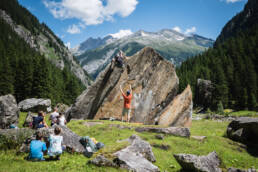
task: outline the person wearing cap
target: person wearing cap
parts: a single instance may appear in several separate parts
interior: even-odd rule
[[[132,99],[132,89],[130,84],[130,90],[127,90],[126,94],[125,95],[122,89],[121,84],[120,86],[120,90],[124,99],[124,105],[122,115],[122,120],[123,122],[123,118],[126,114],[127,116],[127,122],[129,122],[130,118],[131,101]]]

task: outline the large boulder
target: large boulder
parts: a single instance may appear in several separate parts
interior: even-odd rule
[[[215,151],[210,153],[206,156],[200,156],[189,154],[174,154],[174,156],[177,161],[181,166],[183,170],[186,170],[196,172],[222,172],[222,169],[221,171],[220,167],[221,162],[216,152]]]
[[[177,127],[160,128],[154,127],[139,127],[135,129],[135,131],[140,132],[147,132],[160,133],[170,135],[176,136],[185,137],[189,138],[190,136],[190,132],[189,128]]]
[[[130,171],[139,172],[159,172],[159,168],[152,164],[151,162],[155,162],[156,160],[152,151],[152,149],[149,143],[143,140],[138,136],[137,135],[133,135],[124,141],[129,141],[130,145],[125,148],[114,153],[114,157],[112,160],[108,159],[102,155],[99,155],[94,159],[88,162],[95,165],[100,166],[108,166],[124,168]]]
[[[1,143],[0,147],[4,145],[11,147],[9,148],[14,148],[14,146],[20,146],[24,143],[28,146],[29,142],[28,140],[32,140],[35,139],[35,133],[40,131],[43,135],[45,143],[46,142],[48,142],[49,135],[54,133],[54,128],[57,126],[55,125],[50,128],[42,128],[37,130],[33,130],[28,128],[14,129],[8,129],[0,130],[0,143]],[[81,137],[76,134],[70,130],[70,129],[65,126],[59,126],[62,130],[61,134],[63,137],[63,144],[68,152],[75,152],[82,153],[86,150],[83,146],[79,141]],[[21,146],[26,147],[26,145]]]
[[[184,127],[189,127],[191,126],[192,118],[192,111],[193,107],[192,96],[192,92],[189,84],[186,89],[179,95],[175,97],[173,101],[161,112],[161,115],[158,122],[159,125],[167,126]]]
[[[241,117],[234,120],[228,125],[227,132],[227,136],[231,139],[235,141],[237,141],[248,144],[256,144],[257,146],[258,140],[258,118],[242,117]]]
[[[9,128],[10,125],[12,124],[16,124],[18,123],[19,115],[19,110],[15,99],[14,96],[10,95],[6,95],[4,96],[0,96],[0,129]]]
[[[20,129],[6,129],[0,130],[0,149],[7,149],[16,148],[22,145],[27,139],[32,137],[35,132],[36,131],[28,128],[22,128]]]
[[[179,81],[173,65],[167,61],[151,48],[146,47],[134,55],[125,59],[125,64],[123,69],[111,64],[103,71],[89,89],[85,91],[79,96],[69,112],[67,113],[68,119],[76,118],[93,119],[108,118],[112,117],[117,119],[121,119],[121,117],[123,106],[123,98],[120,91],[120,85],[123,85],[124,91],[129,88],[130,83],[132,85],[133,93],[131,116],[131,122],[138,122],[146,124],[155,124],[155,117],[156,113],[151,112],[158,112],[165,108],[173,99],[177,94]]]
[[[212,97],[212,93],[215,87],[214,86],[210,80],[198,79],[197,81],[196,98],[196,102],[195,102],[196,104],[204,107],[205,108],[209,107],[210,103],[211,105]]]
[[[20,110],[26,112],[30,111],[32,112],[45,111],[50,112],[51,110],[51,100],[49,99],[41,99],[31,98],[29,99],[24,100],[20,102],[19,102],[18,106]]]
[[[158,172],[159,170],[160,169],[151,163],[156,161],[150,145],[148,142],[144,141],[139,137],[137,135],[133,135],[129,138],[129,142],[132,144],[127,147],[113,154],[117,157],[114,161],[118,163],[120,167],[130,170],[138,172]]]
[[[42,135],[46,138],[48,138],[50,134],[54,134],[54,128],[57,126],[61,128],[62,130],[60,135],[64,136],[63,137],[63,142],[62,144],[66,147],[67,151],[71,152],[75,152],[82,153],[86,150],[80,142],[81,137],[76,134],[70,130],[70,129],[65,126],[54,125],[50,128],[42,128],[37,130],[44,134]]]

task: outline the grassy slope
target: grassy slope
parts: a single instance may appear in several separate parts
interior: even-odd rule
[[[204,142],[200,142],[195,140],[171,136],[166,136],[164,140],[157,140],[154,133],[138,133],[133,130],[127,129],[119,129],[109,124],[115,124],[135,126],[138,124],[127,124],[118,122],[102,121],[105,124],[88,127],[84,125],[84,121],[73,121],[68,124],[68,127],[81,136],[87,135],[91,137],[95,137],[97,140],[102,142],[107,146],[96,154],[102,153],[109,157],[111,156],[112,152],[118,150],[127,145],[127,142],[118,143],[115,141],[128,138],[131,134],[137,134],[142,138],[146,140],[151,144],[160,144],[170,145],[171,148],[167,151],[162,150],[158,148],[152,148],[157,161],[155,164],[163,171],[180,171],[180,166],[173,157],[173,153],[191,153],[199,155],[205,155],[214,150],[218,153],[223,162],[223,167],[228,167],[249,168],[253,167],[258,168],[258,158],[251,156],[245,149],[241,147],[241,144],[234,142],[224,137],[228,122],[220,122],[205,120],[200,121],[194,121],[191,130],[191,135],[202,135],[207,136],[207,140]],[[11,150],[6,152],[0,151],[0,171],[37,171],[92,171],[123,171],[120,169],[97,167],[86,164],[89,159],[82,155],[74,154],[74,155],[66,153],[62,156],[61,161],[43,162],[29,162],[23,159],[27,154],[17,155],[16,156],[15,151]],[[21,121],[24,120],[25,113],[22,113],[20,117]]]

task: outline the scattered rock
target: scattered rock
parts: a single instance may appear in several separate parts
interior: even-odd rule
[[[192,112],[193,106],[192,97],[192,93],[190,85],[188,85],[186,89],[179,95],[175,97],[171,103],[161,112],[161,115],[159,119],[158,124],[164,126],[185,127],[189,127],[191,126],[192,118]]]
[[[231,139],[235,141],[237,141],[248,144],[249,143],[256,144],[257,146],[258,140],[257,141],[258,135],[258,118],[242,117],[241,117],[234,120],[228,125],[227,132],[227,136]]]
[[[135,128],[135,127],[128,126],[117,124],[111,124],[108,126],[112,128],[113,127],[115,127],[121,129],[130,129],[131,130]]]
[[[69,107],[68,105],[60,103],[58,103],[55,108],[57,108],[59,113],[63,113],[64,114],[68,111]]]
[[[205,108],[206,108],[207,106],[208,108],[211,103],[212,99],[212,93],[215,87],[214,86],[210,80],[198,79],[197,81],[196,98],[196,103],[201,106]]]
[[[190,135],[190,131],[189,128],[177,127],[162,128],[148,127],[139,127],[135,129],[135,131],[140,132],[146,132],[161,133],[171,135],[184,137],[188,137],[189,139]]]
[[[86,127],[91,127],[96,125],[100,125],[104,123],[100,122],[93,122],[87,121],[89,122],[85,122],[84,125],[88,126]]]
[[[159,134],[154,136],[156,137],[154,138],[161,140],[165,139],[164,138],[164,135]]]
[[[164,150],[169,150],[171,148],[170,145],[160,144],[152,144],[153,147],[158,148]]]
[[[37,117],[39,115],[35,114],[34,114],[29,111],[27,114],[26,118],[23,125],[25,127],[29,127],[30,125],[33,121],[33,117]]]
[[[228,168],[227,172],[256,172],[256,170],[254,169],[249,169],[245,170],[234,168],[230,167],[232,168]]]
[[[152,149],[149,143],[145,141],[144,141],[139,137],[137,135],[133,135],[128,139],[131,144],[131,145],[113,154],[117,157],[114,161],[115,162],[122,168],[126,168],[126,169],[138,172],[155,172],[159,171],[158,167],[157,167],[150,162],[155,162],[156,160],[152,151]]]
[[[97,157],[92,160],[91,160],[88,162],[97,166],[104,166],[113,167],[117,167],[117,164],[114,163],[110,160],[106,158],[104,158],[106,157],[102,155],[98,155]]]
[[[51,110],[51,100],[49,99],[42,99],[30,98],[32,99],[28,99],[21,101],[18,105],[18,106],[20,110],[25,112],[29,111],[33,112],[44,111],[50,112]]]
[[[14,96],[10,95],[6,95],[4,96],[0,96],[0,129],[3,128],[1,129],[10,128],[8,127],[12,124],[16,124],[18,123],[19,115],[19,110],[15,99]]]
[[[208,137],[204,136],[191,136],[191,138],[199,141],[203,141]]]
[[[174,154],[174,156],[178,163],[181,165],[182,169],[186,170],[200,172],[198,171],[205,172],[222,172],[222,171],[219,167],[221,163],[221,162],[216,152],[215,151],[210,153],[206,156],[198,156],[190,154]]]

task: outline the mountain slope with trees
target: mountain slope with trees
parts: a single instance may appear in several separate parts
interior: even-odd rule
[[[69,67],[64,66],[63,70],[58,68],[42,55],[34,49],[28,44],[15,32],[13,30],[10,25],[0,18],[0,88],[0,95],[13,94],[16,98],[18,102],[24,99],[33,97],[38,98],[50,98],[54,104],[61,102],[68,104],[71,104],[82,91],[85,87],[81,82],[75,75],[71,73]]]
[[[69,50],[64,45],[62,41],[48,28],[46,24],[39,22],[37,18],[33,15],[25,8],[20,5],[17,0],[0,0],[0,16],[5,22],[9,24],[11,29],[16,32],[18,36],[24,39],[26,43],[28,43],[30,47],[34,49],[50,61],[59,68],[63,70],[66,66],[76,77],[80,79],[82,83],[86,86],[90,83],[90,79],[86,71],[83,70]]]
[[[216,109],[219,104],[223,104],[224,108],[243,109],[257,110],[258,88],[257,74],[258,72],[258,25],[257,14],[258,8],[252,8],[257,6],[258,2],[255,0],[249,0],[245,7],[245,9],[230,21],[226,25],[217,40],[214,48],[211,48],[202,54],[186,61],[176,70],[180,80],[180,91],[189,83],[191,84],[194,95],[196,92],[197,79],[199,78],[211,80],[214,86],[212,101],[209,108]],[[236,20],[245,14],[248,14],[248,22],[243,22],[243,20]],[[250,13],[247,11],[253,11]]]

